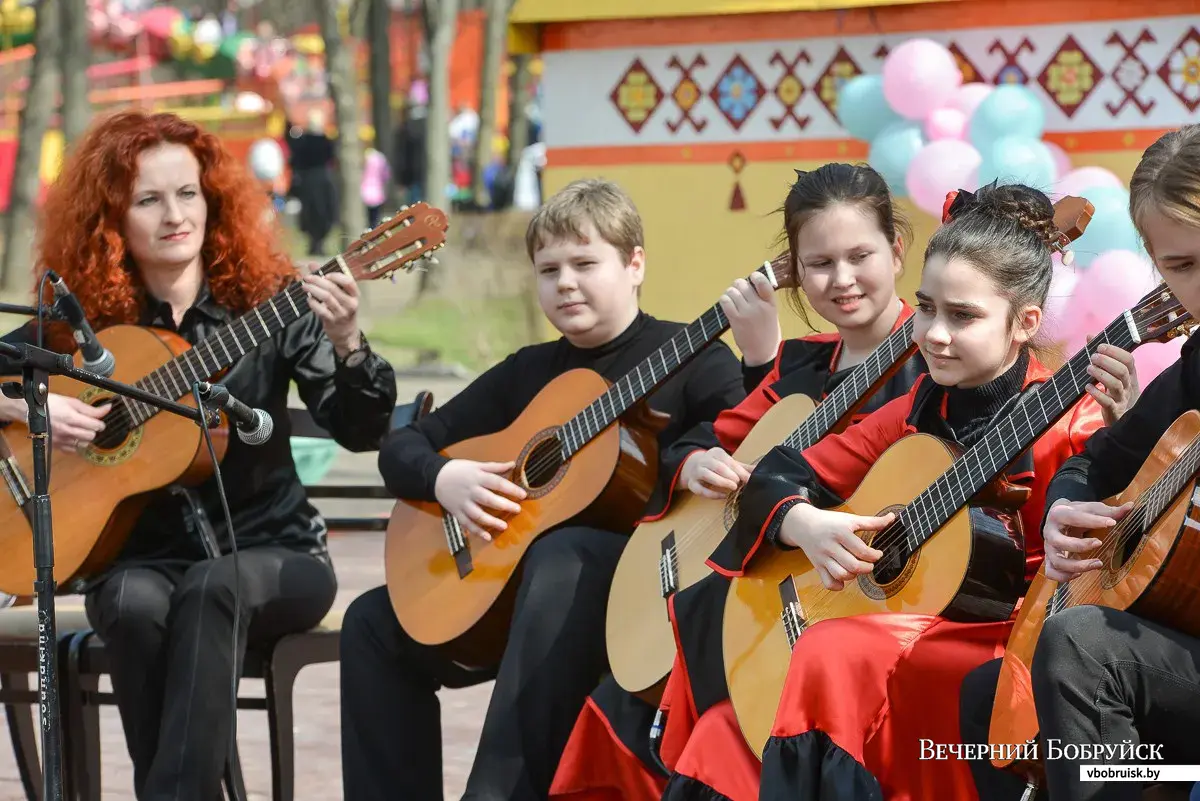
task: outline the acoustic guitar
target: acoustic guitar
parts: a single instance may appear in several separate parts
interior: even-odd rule
[[[1008,619],[1026,589],[1023,538],[1015,512],[1029,492],[997,480],[1010,465],[1084,395],[1091,355],[1105,342],[1130,351],[1145,342],[1165,340],[1179,334],[1190,316],[1165,288],[1159,288],[1122,315],[1042,385],[1025,393],[1008,414],[964,454],[949,442],[924,434],[909,435],[884,452],[840,511],[867,516],[896,513],[894,523],[879,532],[864,533],[864,540],[884,554],[872,570],[838,592],[827,590],[802,550],[771,549],[755,558],[744,575],[731,581],[723,623],[723,657],[731,702],[748,745],[760,756],[770,734],[796,642],[810,626],[822,620],[874,613],[936,614],[957,621],[996,621]]]
[[[993,765],[1025,774],[1032,792],[1044,774],[1040,763],[1022,757],[1030,752],[1016,749],[1040,734],[1030,677],[1033,656],[1047,618],[1074,606],[1093,605],[1126,611],[1194,637],[1200,637],[1200,546],[1194,533],[1200,528],[1200,413],[1192,409],[1179,417],[1164,433],[1126,489],[1104,502],[1116,507],[1133,501],[1132,510],[1115,526],[1081,535],[1102,541],[1095,554],[1104,566],[1061,585],[1047,578],[1043,566],[1031,584],[1007,644],[994,703],[989,736]]]
[[[112,402],[104,431],[80,454],[53,451],[50,489],[55,547],[55,578],[66,592],[78,592],[82,582],[105,568],[119,553],[152,491],[174,484],[197,485],[209,477],[214,469],[196,423],[59,375],[50,377],[50,392],[75,397],[94,406]],[[193,346],[171,331],[120,324],[97,333],[98,340],[117,358],[112,378],[168,399],[194,406],[190,391],[194,382],[212,380],[256,347],[311,311],[299,280]],[[443,211],[420,203],[406,208],[353,242],[346,251],[316,270],[317,274],[345,273],[360,281],[384,277],[402,268],[409,270],[444,244],[448,221]],[[0,494],[0,591],[13,595],[28,594],[35,579],[31,525],[32,453],[27,426],[15,422],[0,430],[0,471],[7,491]],[[224,421],[212,434],[219,460],[224,458],[228,431]],[[81,366],[82,354],[75,354],[76,366]]]
[[[494,664],[503,652],[522,559],[537,537],[573,517],[609,531],[627,529],[641,516],[657,478],[657,434],[665,417],[642,403],[657,387],[728,329],[729,321],[717,303],[611,386],[595,371],[577,368],[561,375],[544,387],[515,421],[502,431],[456,443],[441,451],[446,458],[516,463],[508,478],[528,492],[520,513],[506,518],[507,529],[488,542],[468,537],[457,521],[437,503],[401,500],[393,511],[386,537],[386,578],[391,601],[403,629],[419,643],[443,646],[443,651],[467,666]],[[787,282],[790,271],[785,256],[760,268],[776,288]]]
[[[639,525],[620,557],[611,588],[607,610],[607,645],[610,667],[616,681],[630,693],[652,695],[672,669],[676,648],[666,603],[673,594],[700,581],[712,572],[705,562],[736,521],[738,494],[734,493],[719,501],[680,491],[665,517]],[[817,406],[810,397],[797,394],[784,397],[762,416],[732,455],[742,463],[753,464],[779,443],[803,451],[832,431],[841,431],[877,388],[887,381],[915,351],[912,317],[895,330]]]

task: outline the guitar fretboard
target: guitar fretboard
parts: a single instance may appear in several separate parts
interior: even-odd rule
[[[311,311],[301,281],[292,281],[281,291],[255,308],[209,335],[182,353],[136,382],[138,388],[170,400],[177,400],[190,393],[194,382],[205,381],[230,366],[253,349]],[[128,399],[122,399],[129,410],[133,427],[140,426],[158,413],[159,409]],[[314,272],[322,275],[342,270],[338,259],[333,259]]]
[[[902,528],[910,553],[918,548],[984,487],[998,476],[1085,394],[1084,388],[1094,380],[1087,371],[1092,356],[1101,344],[1108,343],[1125,350],[1132,350],[1139,342],[1131,313],[1125,312],[1075,355],[1047,381],[1034,391],[1025,395],[1014,408],[932,484],[903,509],[897,519],[884,533],[890,538],[897,527]]]
[[[1140,496],[1133,509],[1116,527],[1113,535],[1127,537],[1135,533],[1140,534],[1147,532],[1172,504],[1178,496],[1195,477],[1200,468],[1200,438],[1192,442],[1156,481]]]
[[[911,317],[892,333],[818,405],[811,415],[783,441],[782,445],[799,450],[808,448],[820,441],[848,412],[858,404],[871,389],[902,357],[914,350],[913,335],[914,319]]]
[[[616,382],[598,398],[564,424],[560,430],[561,453],[564,461],[572,456],[675,372],[726,331],[730,324],[719,304],[715,304],[697,319],[675,334],[671,339]],[[772,272],[784,269],[766,264],[757,271],[774,278]]]

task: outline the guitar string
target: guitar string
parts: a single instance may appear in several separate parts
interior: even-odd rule
[[[1200,438],[1196,438],[1180,458],[1169,466],[1162,476],[1141,496],[1124,519],[1111,529],[1094,557],[1108,563],[1131,539],[1151,536],[1161,517],[1187,488],[1189,483],[1194,484],[1196,474],[1200,467]],[[1117,571],[1102,567],[1059,586],[1067,591],[1062,594],[1056,590],[1050,602],[1047,617],[1068,607],[1084,605],[1104,597],[1105,591],[1100,583]],[[1126,566],[1120,565],[1118,571]]]
[[[911,341],[912,318],[890,336],[863,362],[798,426],[785,438],[783,445],[803,450],[822,438],[839,422],[848,410],[869,391],[874,383],[867,375],[881,376],[905,354]],[[691,556],[697,547],[708,547],[709,538],[700,534],[716,533],[719,528],[722,537],[727,531],[724,525],[724,509],[719,517],[714,513],[681,532],[676,532],[676,545],[673,551],[679,556]],[[842,414],[832,420],[828,420],[840,409]],[[865,381],[866,387],[857,386]]]
[[[904,512],[913,508],[917,523],[921,523],[923,528],[929,528],[930,522],[917,508],[919,502],[931,489],[961,466],[965,458],[981,446],[986,446],[989,461],[992,457],[988,439],[995,435],[1003,447],[1015,447],[1020,441],[1020,432],[1014,427],[1014,419],[1018,409],[1025,412],[1026,424],[1030,424],[1028,403],[1022,403],[1016,407],[1001,421],[984,438],[953,464],[925,491],[904,508],[894,521],[871,543],[871,547],[884,552],[902,539],[906,542],[910,542],[909,533],[902,524]],[[1116,328],[1124,333],[1126,338],[1132,339],[1127,327],[1118,326],[1124,315],[1111,323],[1100,336],[1095,338],[1076,354],[1032,395],[1029,402],[1036,397],[1045,415],[1045,405],[1042,399],[1048,387],[1054,387],[1055,400],[1067,409],[1083,395],[1083,389],[1078,385],[1080,365],[1072,364],[1078,360],[1085,364],[1090,362],[1091,351],[1105,341],[1127,349],[1140,343],[1113,342],[1109,335],[1109,329]],[[829,611],[848,599],[840,591],[826,589],[822,583],[813,594],[814,600],[810,608],[805,609],[803,615],[807,625],[832,616]],[[1065,403],[1059,393],[1057,382],[1060,377],[1070,378],[1075,385],[1076,399],[1071,404]],[[1159,300],[1162,291],[1157,289],[1144,298],[1130,311],[1135,317]],[[965,507],[951,511],[933,507],[928,510],[946,518],[946,522]],[[1005,441],[1005,426],[1013,427],[1014,443],[1010,446]],[[814,565],[804,574],[812,577],[818,576],[816,569]],[[945,522],[929,534],[924,543],[944,526]],[[848,585],[856,583],[855,576],[844,583]],[[967,465],[967,479],[971,480],[970,465]],[[1090,383],[1090,378],[1084,378],[1084,385]]]

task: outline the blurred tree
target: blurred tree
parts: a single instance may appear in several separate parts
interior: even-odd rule
[[[514,69],[511,77],[509,91],[510,104],[509,117],[509,143],[508,164],[514,177],[523,151],[529,144],[530,125],[527,109],[532,99],[530,90],[531,84],[531,56],[527,54],[514,54],[513,59]]]
[[[60,0],[41,0],[37,8],[34,37],[35,52],[31,60],[28,86],[18,127],[18,141],[5,228],[3,261],[0,265],[0,283],[8,290],[27,285],[32,269],[34,235],[33,212],[40,185],[40,173],[42,145],[58,97],[57,64],[60,42],[58,19]]]
[[[369,45],[369,61],[370,89],[372,101],[372,123],[374,130],[374,147],[392,161],[394,133],[391,97],[393,92],[392,79],[392,56],[390,36],[391,8],[386,0],[356,0],[368,4],[367,19],[367,37]],[[394,180],[390,186],[396,186]]]
[[[326,66],[329,90],[333,103],[337,129],[335,148],[338,163],[340,211],[339,215],[344,241],[338,250],[360,235],[366,224],[366,211],[360,196],[363,168],[363,157],[355,69],[351,50],[346,47],[346,30],[349,20],[343,21],[339,12],[340,0],[317,0],[318,20],[325,47]]]
[[[450,109],[450,62],[453,44],[457,29],[458,0],[424,0],[422,5],[423,21],[429,64],[427,80],[428,88],[428,108],[426,142],[426,178],[423,198],[432,206],[449,211],[447,191],[451,181],[451,160],[449,131]],[[433,289],[442,271],[432,269],[421,273],[418,295]]]
[[[493,156],[493,142],[496,132],[497,102],[497,87],[501,78],[502,66],[506,50],[506,39],[508,18],[512,0],[485,0],[486,27],[481,78],[481,100],[479,112],[480,119],[473,169],[473,193],[476,204],[482,208],[488,208],[491,199],[485,181],[485,174]]]
[[[88,40],[87,0],[58,0],[61,36],[60,68],[62,79],[62,107],[61,116],[64,147],[69,147],[87,127],[92,113],[88,97],[87,71],[91,63],[91,50]]]

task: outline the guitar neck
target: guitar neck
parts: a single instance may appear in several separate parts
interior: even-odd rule
[[[137,387],[165,398],[174,400],[186,396],[195,382],[207,380],[231,366],[240,358],[311,311],[301,281],[293,280],[279,292],[250,311],[230,322],[136,382]],[[127,401],[135,425],[140,425],[159,412],[156,408],[133,401]],[[342,270],[338,257],[316,270],[316,274],[324,275]]]
[[[1114,533],[1118,536],[1130,536],[1126,532],[1146,533],[1167,510],[1200,470],[1200,438],[1191,443],[1167,469],[1140,497],[1125,519],[1120,522]]]
[[[820,403],[810,416],[783,441],[784,446],[803,451],[815,444],[861,406],[868,399],[869,395],[894,369],[899,361],[912,353],[916,348],[913,339],[913,318],[911,317],[891,334]]]
[[[616,382],[604,393],[565,424],[560,438],[564,458],[569,458],[636,404],[655,390],[658,386],[720,336],[729,328],[729,321],[717,303],[697,319],[674,335],[671,339]]]
[[[901,523],[910,548],[915,551],[980,491],[1004,471],[1039,437],[1085,394],[1084,388],[1094,380],[1087,372],[1091,358],[1101,344],[1107,343],[1130,352],[1139,344],[1130,312],[1125,312],[1075,355],[1046,382],[1023,398],[948,470],[904,508],[897,523]]]

